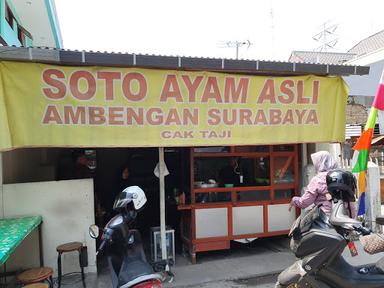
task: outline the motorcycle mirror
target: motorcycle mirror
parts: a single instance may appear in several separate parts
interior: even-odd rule
[[[90,226],[89,229],[89,234],[91,238],[95,239],[99,237],[99,227],[96,225],[94,224]]]

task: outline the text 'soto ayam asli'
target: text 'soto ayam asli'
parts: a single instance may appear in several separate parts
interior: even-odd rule
[[[215,76],[189,74],[165,74],[161,85],[153,85],[143,73],[135,72],[122,73],[121,71],[98,71],[93,73],[85,70],[77,70],[68,75],[58,68],[49,68],[42,71],[42,95],[47,103],[42,116],[42,123],[46,125],[97,125],[120,126],[177,126],[181,128],[201,126],[202,122],[207,127],[223,126],[243,126],[266,125],[272,126],[291,125],[319,125],[317,106],[319,100],[320,80],[306,81],[288,77],[281,78],[262,78],[263,82],[258,85],[252,85],[251,81],[256,81],[255,78],[239,76],[226,76],[222,78]],[[201,131],[203,137],[209,137],[209,131]],[[163,138],[172,137],[175,135],[161,133]],[[185,137],[194,137],[191,129]]]

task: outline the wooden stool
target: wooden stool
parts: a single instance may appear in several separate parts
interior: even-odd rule
[[[48,267],[41,267],[39,268],[35,268],[27,270],[17,276],[17,280],[23,284],[23,285],[32,284],[47,280],[49,283],[49,287],[53,287],[53,282],[52,277],[53,273],[53,269]],[[47,286],[42,286],[45,287]]]
[[[81,272],[83,287],[86,287],[85,282],[84,270],[84,266],[82,262],[82,259],[81,254],[83,246],[81,242],[69,242],[71,243],[67,243],[57,246],[56,251],[57,249],[58,255],[58,287],[60,288],[61,286],[62,273],[61,260],[61,254],[69,252],[78,251],[79,255],[79,263],[81,270]]]
[[[45,283],[33,283],[35,284],[31,284],[24,286],[22,287],[24,288],[49,288],[49,285]]]

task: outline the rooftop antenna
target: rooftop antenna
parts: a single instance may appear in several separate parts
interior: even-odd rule
[[[322,43],[322,45],[314,49],[314,51],[322,52],[326,52],[330,49],[333,49],[338,42],[337,34],[335,32],[338,27],[338,24],[334,24],[332,25],[328,24],[332,21],[328,21],[323,23],[321,27],[321,31],[312,37],[315,41]]]
[[[240,58],[239,57],[239,48],[243,46],[247,46],[248,49],[252,44],[249,40],[244,40],[246,41],[223,41],[218,44],[219,47],[222,48],[236,48],[236,59]]]

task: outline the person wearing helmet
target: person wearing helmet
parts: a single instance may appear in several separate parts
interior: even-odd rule
[[[344,202],[344,207],[348,210],[350,218],[354,218],[356,213],[355,206],[350,204],[350,202],[356,202],[356,197],[357,185],[355,176],[349,171],[344,170],[340,169],[336,169],[327,173],[326,179],[327,187],[328,191],[332,197],[332,199],[341,200]]]
[[[303,209],[308,207],[313,204],[317,206],[321,205],[320,209],[328,215],[331,213],[332,205],[327,196],[328,191],[327,187],[326,178],[328,172],[339,167],[336,161],[329,152],[325,151],[321,151],[311,154],[311,158],[317,174],[313,177],[308,185],[304,194],[300,197],[293,197],[289,206],[289,212],[293,206]]]
[[[345,202],[355,202],[355,197],[357,189],[356,179],[354,175],[349,171],[344,170],[340,169],[336,169],[329,172],[326,177],[326,181],[329,193],[331,194],[334,199],[342,200]]]
[[[114,203],[113,208],[114,210],[119,211],[122,209],[130,209],[135,211],[139,211],[145,204],[148,201],[144,192],[140,187],[136,186],[131,186],[126,188],[117,196],[117,197]]]

